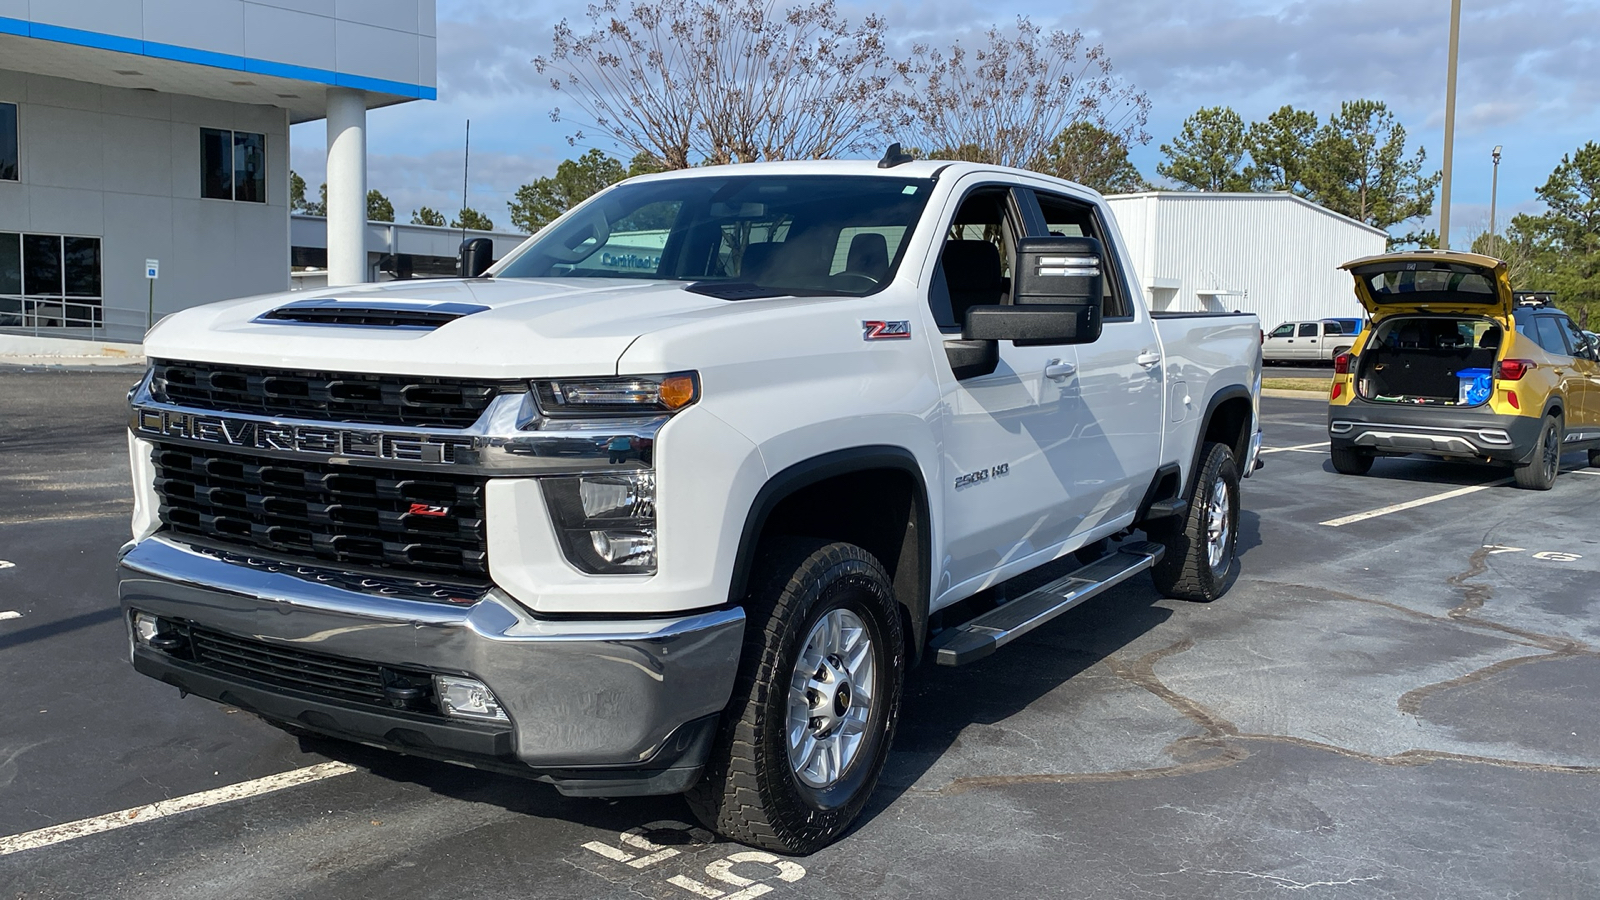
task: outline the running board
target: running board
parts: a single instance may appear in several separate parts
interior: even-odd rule
[[[1138,542],[1122,545],[1116,552],[960,625],[945,630],[930,642],[938,665],[959,666],[985,658],[1002,646],[1044,624],[1070,609],[1139,573],[1154,566],[1164,556],[1165,546],[1154,542]]]

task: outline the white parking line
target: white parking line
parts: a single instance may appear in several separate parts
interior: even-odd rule
[[[1482,484],[1468,486],[1425,497],[1319,523],[1324,526],[1337,527],[1381,516],[1446,500],[1506,484],[1514,480],[1509,477]]]
[[[1587,475],[1600,476],[1600,469],[1578,469],[1574,470],[1569,470],[1569,474]]]
[[[0,611],[0,621],[21,618],[23,614],[21,612],[10,610]]]
[[[1320,448],[1325,448],[1329,445],[1327,441],[1319,442],[1288,447],[1264,448],[1258,452],[1262,454],[1291,451],[1312,452],[1320,452]]]
[[[341,762],[327,762],[308,767],[108,814],[0,838],[0,856],[51,845],[90,835],[156,820],[181,813],[231,802],[354,772],[357,768]]]

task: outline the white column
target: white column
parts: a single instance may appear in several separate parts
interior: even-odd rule
[[[365,238],[367,182],[366,129],[366,108],[364,92],[357,90],[329,87],[327,91],[327,223],[328,285],[333,286],[364,283],[367,279],[367,258]]]

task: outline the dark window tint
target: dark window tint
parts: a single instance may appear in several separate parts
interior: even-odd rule
[[[100,240],[96,238],[68,237],[63,239],[65,294],[70,297],[101,297],[101,275]]]
[[[36,296],[60,296],[62,290],[61,279],[62,266],[61,251],[61,238],[53,235],[22,235],[22,246],[24,293]]]
[[[1572,349],[1572,355],[1587,358],[1593,358],[1593,349],[1587,335],[1573,323],[1570,319],[1563,316],[1559,318],[1559,323],[1565,331],[1568,344]]]
[[[1537,343],[1546,351],[1560,355],[1571,355],[1561,332],[1561,328],[1553,316],[1539,316],[1534,319],[1536,332],[1534,336]]]
[[[1301,323],[1298,327],[1298,337],[1316,337],[1318,334],[1318,325],[1315,323]]]
[[[201,129],[202,157],[201,194],[203,198],[233,200],[232,188],[233,162],[232,132],[213,129]]]
[[[1269,336],[1276,338],[1285,338],[1294,336],[1294,324],[1283,324],[1276,328]]]
[[[0,295],[13,294],[22,294],[22,272],[20,246],[20,234],[0,232]]]
[[[240,201],[266,203],[265,168],[265,136],[261,134],[236,132],[233,135],[233,163],[235,194],[234,199]]]
[[[19,173],[18,107],[14,104],[0,102],[0,180],[19,180]]]

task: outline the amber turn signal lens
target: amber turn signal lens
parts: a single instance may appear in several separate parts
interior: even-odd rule
[[[696,390],[694,378],[688,375],[673,375],[665,378],[661,381],[659,389],[659,399],[661,404],[669,410],[676,410],[688,405],[695,400]]]

